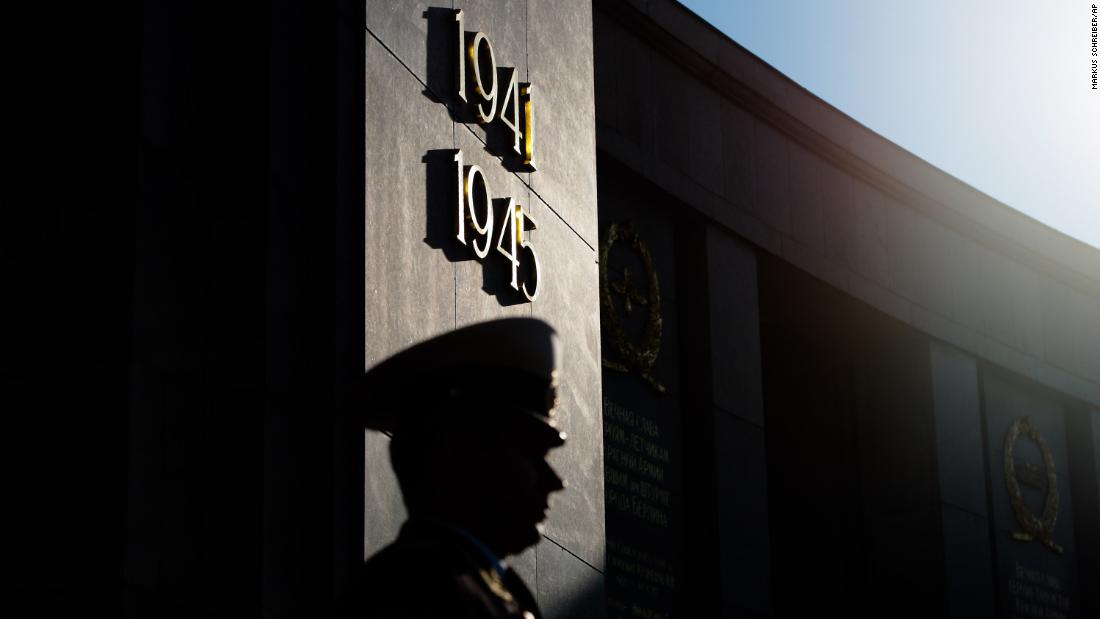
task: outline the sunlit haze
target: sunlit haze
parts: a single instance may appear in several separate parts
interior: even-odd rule
[[[688,8],[803,87],[876,132],[973,187],[1070,236],[1100,248],[1100,90],[1092,90],[1092,2],[1077,0],[1051,2],[940,0],[913,2],[858,0],[682,0]]]

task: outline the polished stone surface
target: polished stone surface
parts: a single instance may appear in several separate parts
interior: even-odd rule
[[[429,49],[433,50],[433,56],[447,46],[442,42],[450,33],[444,25],[453,3],[449,0],[424,1],[400,0],[396,2],[366,2],[366,24],[368,42],[375,36],[422,82],[429,83],[429,71],[434,69],[429,59]],[[368,78],[368,92],[373,82]]]
[[[365,476],[364,503],[369,513],[364,533],[364,557],[370,556],[396,539],[402,524],[407,516],[401,497],[400,490],[389,459],[389,437],[379,432],[367,430],[365,434],[364,452],[365,464]]]
[[[945,573],[947,584],[948,617],[961,619],[978,618],[992,618],[996,616],[995,594],[988,520],[969,512],[945,505],[942,512],[943,544],[945,556]]]
[[[601,406],[599,305],[596,254],[541,201],[535,200],[533,211],[540,227],[531,233],[532,243],[539,253],[544,280],[540,285],[539,297],[532,305],[533,315],[547,320],[559,333],[563,347],[563,363],[560,371],[559,422],[570,437],[565,446],[551,452],[551,462],[570,486],[554,498],[546,535],[601,570],[604,563],[604,512],[602,411]]]
[[[443,254],[426,244],[429,201],[428,165],[423,159],[430,150],[452,148],[451,124],[445,109],[422,95],[414,78],[377,42],[367,38],[367,91],[365,104],[367,140],[371,147],[366,150],[366,285],[366,366],[370,367],[396,351],[454,327],[454,269]]]
[[[544,615],[549,618],[602,619],[606,617],[604,597],[604,575],[583,562],[566,550],[547,539],[537,547],[537,600]]]
[[[759,324],[755,255],[752,249],[736,238],[726,234],[713,227],[709,227],[707,237],[708,286],[711,304],[710,313],[710,330],[713,379],[712,384],[714,403],[724,410],[759,426],[765,423],[761,387]]]
[[[537,589],[537,555],[538,545],[529,548],[517,555],[505,558],[504,562],[513,569],[532,593],[535,594]]]
[[[592,247],[597,245],[596,214],[595,124],[593,73],[592,9],[590,3],[579,0],[531,0],[528,4],[528,56],[530,79],[536,90],[534,109],[537,171],[531,177],[532,189]]]
[[[551,462],[571,486],[554,498],[542,545],[510,560],[522,577],[552,603],[548,618],[570,612],[567,588],[594,579],[599,582],[598,604],[589,599],[585,608],[602,608],[602,571],[604,559],[603,453],[600,382],[600,352],[596,257],[595,141],[592,66],[591,9],[587,3],[507,2],[500,0],[457,0],[453,5],[464,10],[466,31],[483,31],[492,42],[498,67],[517,67],[520,80],[535,83],[536,172],[519,171],[501,158],[495,133],[453,113],[452,3],[367,3],[366,82],[366,367],[401,348],[457,326],[500,317],[533,315],[547,319],[560,333],[563,345],[559,419],[570,436],[566,446],[551,453]],[[454,149],[462,149],[466,165],[478,165],[484,172],[498,214],[488,257],[478,259],[454,238]],[[395,535],[403,514],[382,434],[367,435],[366,552],[382,546]],[[505,201],[510,196],[525,207],[539,226],[527,235],[539,256],[541,279],[538,300],[531,304],[510,287],[511,269],[495,248]]]
[[[943,502],[981,516],[987,515],[987,496],[983,450],[981,408],[977,363],[974,358],[954,348],[934,341],[930,347],[930,359],[940,498]]]

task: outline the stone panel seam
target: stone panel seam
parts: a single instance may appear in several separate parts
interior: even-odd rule
[[[721,406],[712,401],[712,405],[716,411],[723,413],[732,419],[741,423],[752,426],[761,430],[765,429],[764,423],[758,423],[745,417],[743,417]]]
[[[551,205],[532,187],[529,181],[525,180],[518,173],[510,172],[515,177],[537,196],[543,204],[583,242],[593,251],[596,251],[595,247],[586,239]],[[373,32],[368,27],[365,31],[387,51],[417,82],[442,102],[442,98],[438,94],[431,90],[409,66]],[[485,146],[485,142],[480,135],[467,125],[463,124],[464,128],[481,143]],[[445,104],[436,102],[446,109],[449,115],[451,109]],[[491,155],[499,161],[504,161],[500,156]],[[453,137],[452,142],[453,147],[455,141]],[[452,120],[452,127],[456,124]]]
[[[587,561],[560,543],[543,533],[542,537],[579,561],[593,570],[602,575],[605,575],[604,571],[597,568]],[[536,573],[536,579],[537,577],[537,571]]]
[[[567,228],[591,250],[595,252],[596,248],[575,229],[568,221],[533,188],[528,185],[528,187],[533,195],[538,196],[539,201],[547,207]]]
[[[597,251],[565,218],[534,189],[529,181],[525,180],[518,173],[509,172],[514,176],[533,194],[537,196],[542,203],[570,230],[593,251]],[[461,125],[476,139],[483,145],[486,145],[485,141],[480,135],[467,125]],[[496,159],[503,164],[503,159],[495,155],[489,155]]]
[[[988,515],[979,513],[950,501],[941,499],[940,503],[943,507],[947,507],[953,510],[958,511],[982,520],[991,525],[991,519]]]
[[[419,83],[427,90],[433,94],[438,100],[442,100],[437,93],[431,90],[425,82],[388,46],[382,40],[379,36],[372,32],[368,26],[365,31],[377,42]]]

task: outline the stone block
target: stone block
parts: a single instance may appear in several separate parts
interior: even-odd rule
[[[550,540],[544,540],[537,548],[537,600],[545,619],[602,619],[606,617],[603,574]]]
[[[888,289],[894,289],[894,278],[892,264],[889,258],[890,238],[893,210],[902,207],[888,200],[881,192],[837,169],[822,164],[821,178],[823,243],[825,256],[845,266],[866,279]],[[913,279],[920,280],[924,264],[917,261],[922,259],[914,238],[905,238],[908,242],[894,249],[895,252],[907,252],[903,264]],[[803,223],[796,223],[792,217],[792,232],[805,228]],[[813,236],[803,233],[798,236],[816,240]],[[905,234],[911,235],[914,230],[906,230]]]
[[[930,356],[937,464],[939,472],[940,498],[943,502],[979,515],[987,515],[985,468],[983,453],[981,410],[977,365],[975,358],[949,346],[933,341],[930,345]]]
[[[396,2],[366,2],[365,19],[368,41],[374,37],[381,41],[422,83],[429,84],[429,71],[435,71],[440,60],[449,61],[452,57],[445,54],[451,34],[446,22],[452,9],[452,2],[448,0],[424,1],[403,0]],[[368,79],[367,84],[368,93],[375,83]],[[448,85],[452,78],[446,72]],[[448,63],[447,72],[452,67]]]
[[[707,256],[710,297],[710,331],[712,340],[713,398],[715,405],[732,414],[759,426],[764,424],[763,411],[759,331],[759,312],[757,296],[756,262],[753,250],[739,240],[712,227],[707,228]]]
[[[532,245],[537,249],[542,271],[538,298],[532,305],[533,316],[547,320],[559,333],[563,350],[558,407],[559,421],[569,436],[566,445],[551,452],[550,461],[570,487],[554,496],[545,534],[590,564],[602,570],[605,550],[602,413],[598,280],[596,253],[542,202],[536,200],[534,213],[540,228],[531,232]]]
[[[790,235],[796,240],[819,253],[824,253],[824,208],[822,188],[822,176],[827,173],[838,174],[836,170],[828,167],[816,156],[797,144],[792,144],[789,151],[790,159]]]
[[[1010,269],[1013,321],[1016,325],[1014,345],[1035,357],[1041,357],[1043,351],[1042,340],[1042,306],[1041,277],[1034,269],[1014,261],[1007,261]],[[1080,335],[1086,335],[1088,316],[1084,316],[1085,324],[1078,325]],[[1100,338],[1095,342],[1100,350]],[[1100,313],[1090,312],[1092,318]],[[1100,368],[1100,363],[1096,367]]]
[[[884,229],[882,239],[886,249],[885,255],[889,271],[889,285],[901,295],[948,318],[952,316],[953,295],[951,274],[954,268],[951,259],[956,234],[908,207],[890,200],[885,205]]]
[[[954,618],[992,618],[996,616],[996,605],[988,520],[971,512],[944,505],[942,515],[943,541],[947,595],[947,616]]]
[[[982,257],[987,261],[981,266],[985,289],[989,296],[986,300],[984,321],[987,335],[1011,346],[1022,348],[1022,338],[1019,331],[1014,309],[1013,296],[1013,262],[1002,256],[989,251]]]
[[[755,174],[753,168],[753,118],[741,108],[727,100],[723,100],[722,105],[721,127],[723,172],[725,181],[723,192],[724,197],[741,211],[756,213],[755,188]]]
[[[1100,368],[1095,366],[1089,367],[1087,361],[1095,358],[1096,354],[1090,347],[1100,341],[1100,323],[1097,319],[1097,299],[1053,279],[1044,279],[1041,288],[1041,305],[1044,351],[1044,358],[1051,363],[1068,371],[1097,380],[1100,376]]]
[[[528,59],[530,80],[534,86],[535,159],[539,170],[531,174],[531,186],[538,196],[556,212],[593,248],[597,245],[594,85],[593,75],[592,11],[590,3],[579,0],[556,1],[532,0],[528,5]]]
[[[687,90],[676,94],[686,100],[687,108],[687,115],[684,119],[689,125],[688,164],[687,173],[702,186],[717,195],[722,195],[724,183],[723,170],[721,128],[721,112],[725,98],[695,79],[690,79]]]
[[[907,300],[878,284],[867,279],[856,273],[851,273],[848,278],[850,294],[858,299],[880,311],[896,319],[906,323],[912,323],[912,304]]]
[[[438,209],[448,209],[434,182],[429,182],[429,165],[444,165],[425,159],[431,151],[453,149],[452,124],[445,109],[419,94],[421,86],[388,51],[370,37],[366,41],[367,88],[365,106],[366,119],[365,262],[365,294],[366,364],[368,368],[397,350],[454,328],[454,286],[455,270],[442,251],[428,245],[429,223],[439,217]]]
[[[889,287],[891,282],[886,244],[886,197],[876,189],[866,184],[857,182],[853,185],[852,202],[854,216],[851,241],[852,246],[845,251],[847,262],[855,272],[880,285]],[[949,299],[949,288],[943,285],[943,289],[948,291],[947,299]]]
[[[597,12],[594,32],[596,43],[601,49],[595,59],[604,65],[612,76],[608,83],[614,87],[611,96],[615,102],[613,108],[597,107],[597,113],[603,115],[606,110],[610,118],[604,121],[602,115],[600,122],[611,126],[628,141],[648,154],[653,147],[656,112],[656,99],[652,95],[652,66],[654,51],[632,34],[625,31],[619,24]],[[602,87],[597,80],[597,89]]]
[[[959,323],[979,333],[985,333],[987,329],[986,320],[987,307],[992,294],[990,290],[991,280],[987,275],[991,262],[997,259],[992,252],[980,244],[963,242],[955,245],[952,260],[955,266],[952,277],[953,285],[953,305],[952,314]]]
[[[912,304],[911,309],[913,326],[934,337],[977,355],[982,355],[986,347],[986,339],[981,334],[940,315],[917,304]]]
[[[651,84],[660,84],[658,88],[649,88],[649,95],[655,101],[654,152],[657,160],[685,175],[690,175],[690,138],[692,119],[690,119],[689,94],[690,90],[698,85],[694,78],[682,70],[663,54],[652,54],[652,63],[649,70]]]
[[[771,549],[769,541],[768,498],[764,429],[718,410],[715,414],[715,465],[716,487],[719,515],[718,519],[719,557],[721,568],[721,592],[723,616],[735,616],[746,610],[753,613],[768,614],[771,610]]]
[[[777,230],[785,232],[789,230],[789,216],[788,139],[769,125],[761,121],[754,120],[752,126],[754,188],[755,192],[753,205],[756,216]]]
[[[815,277],[843,291],[847,291],[850,286],[849,280],[850,276],[849,270],[843,266],[815,252],[810,248],[789,238],[783,238],[781,256],[793,265]]]

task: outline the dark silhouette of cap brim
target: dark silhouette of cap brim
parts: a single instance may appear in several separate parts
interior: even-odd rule
[[[554,424],[553,412],[556,396],[559,344],[555,330],[544,321],[532,318],[509,318],[475,324],[442,334],[398,352],[370,369],[361,380],[357,401],[365,427],[392,433],[414,424],[423,416],[431,414],[493,415],[508,414],[536,422],[550,446],[560,446],[566,437]]]

